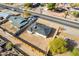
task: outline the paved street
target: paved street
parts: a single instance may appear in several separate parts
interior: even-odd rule
[[[42,18],[44,18],[45,20],[49,20],[50,21],[57,24],[62,25],[67,30],[65,32],[69,33],[68,33],[76,36],[79,36],[79,31],[78,30],[79,29],[79,23],[75,23],[75,22],[67,21],[67,20],[63,20],[64,19],[56,18],[56,17],[51,17],[51,16],[43,15],[43,14],[35,13],[35,12],[31,12],[31,11],[29,11],[32,15],[36,15]],[[17,9],[16,12],[18,12],[21,13],[22,11],[21,9],[15,8],[14,7],[5,6],[5,5],[0,4],[0,7],[7,9],[5,7],[7,7],[10,11],[12,8]],[[73,30],[72,31],[70,29],[73,29],[73,28],[76,29],[76,30]],[[76,31],[77,30],[77,31]],[[73,32],[73,33],[72,33]]]
[[[77,23],[66,20],[58,18],[45,15],[44,14],[36,13],[30,10],[31,11],[27,11],[29,12],[33,15],[36,15],[47,20],[61,24],[67,26],[73,27],[79,29],[79,23]],[[11,7],[0,4],[0,7],[7,9],[5,8],[8,7],[6,8],[10,10],[14,9],[15,9],[17,13],[18,12],[22,13],[23,11],[21,9],[17,8]],[[14,11],[15,10],[13,10],[13,11]]]

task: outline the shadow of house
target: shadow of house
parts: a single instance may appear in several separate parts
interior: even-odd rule
[[[56,29],[54,28],[50,28],[52,29],[50,35],[47,36],[49,37],[53,37],[55,32],[56,32]]]

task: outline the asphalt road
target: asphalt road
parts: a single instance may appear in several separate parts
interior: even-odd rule
[[[33,15],[39,16],[40,18],[44,18],[46,20],[54,22],[67,26],[72,27],[78,29],[79,29],[79,23],[73,22],[66,20],[54,17],[42,14],[36,13],[30,10],[31,11],[27,11],[29,12]],[[4,5],[0,4],[0,7],[14,11],[21,13],[23,12],[23,10],[18,8],[11,7]]]
[[[73,22],[66,20],[54,17],[42,14],[36,13],[32,11],[28,11],[33,15],[36,15],[40,17],[40,18],[44,18],[46,20],[58,23],[64,25],[68,26],[79,29],[79,23]]]

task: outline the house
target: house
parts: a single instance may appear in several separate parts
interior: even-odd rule
[[[10,15],[14,15],[10,12],[12,11],[7,11],[3,10],[5,11],[0,12],[0,22],[2,22],[6,20],[7,20]]]
[[[7,19],[10,15],[11,14],[1,13],[0,14],[0,23],[2,23],[2,22],[7,20]]]
[[[49,37],[48,36],[51,32],[52,28],[49,27],[45,25],[39,23],[35,23],[31,25],[27,30],[27,32],[34,34],[36,34],[45,38]]]
[[[37,20],[37,17],[35,16],[31,16],[27,18],[26,19],[20,16],[13,15],[9,17],[8,20],[15,26],[20,29],[24,27],[24,26],[28,26]]]
[[[20,16],[13,15],[9,17],[8,20],[16,27],[21,29],[21,28],[27,24],[27,20]]]
[[[3,17],[5,19],[11,14],[4,13],[0,13],[0,17]]]

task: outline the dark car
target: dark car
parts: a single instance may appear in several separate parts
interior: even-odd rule
[[[57,12],[62,12],[67,11],[65,9],[61,8],[55,8],[56,9],[53,11]]]
[[[39,7],[40,3],[32,3],[32,8],[34,8]]]

